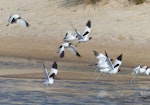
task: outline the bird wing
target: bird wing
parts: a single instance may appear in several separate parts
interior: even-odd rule
[[[45,79],[48,80],[49,80],[49,76],[46,68],[43,62],[43,68],[45,76]]]
[[[108,65],[108,66],[110,69],[110,71],[114,69],[113,65],[110,58],[109,57],[105,51],[106,59],[106,61]]]
[[[88,36],[91,31],[91,21],[89,20],[86,24],[86,25],[83,32],[83,37],[88,37]]]
[[[99,54],[100,53],[94,50],[93,51],[95,56],[98,56]]]
[[[94,50],[93,49],[94,54],[98,60],[103,61],[105,62],[106,60],[106,56],[105,55]]]
[[[74,45],[70,45],[67,49],[71,51],[74,55],[81,57],[79,53],[77,51]]]
[[[27,27],[29,26],[28,22],[21,18],[19,20],[18,18],[16,22],[18,22],[16,23],[21,25]]]
[[[77,35],[78,40],[79,40],[83,39],[83,37],[74,27],[74,30]]]
[[[57,63],[55,61],[52,65],[52,68],[57,69]]]
[[[50,78],[52,74],[58,75],[57,74],[58,70],[53,68],[51,68],[49,76]]]
[[[53,75],[55,78],[55,74],[56,76],[58,71],[57,68],[57,63],[55,61],[52,65],[49,76],[51,78]]]
[[[67,40],[70,36],[71,38],[71,32],[68,31],[65,36],[64,39],[65,40]]]
[[[114,69],[115,68],[121,65],[122,61],[122,54],[120,54],[115,61],[113,65],[114,65]]]
[[[11,17],[16,19],[21,18],[19,15],[15,14],[16,15],[11,15]]]
[[[60,58],[63,58],[64,56],[64,47],[65,46],[61,45],[58,50],[58,51]]]

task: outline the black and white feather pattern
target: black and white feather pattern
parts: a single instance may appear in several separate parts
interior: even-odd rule
[[[86,42],[91,39],[93,38],[91,37],[89,37],[89,33],[91,32],[91,20],[88,20],[88,22],[86,24],[82,35],[78,32],[76,28],[74,28],[75,33],[76,32],[78,40],[78,43],[82,42]]]
[[[122,61],[122,54],[120,54],[117,58],[113,64],[107,53],[105,51],[105,54],[107,58],[106,60],[109,68],[110,69],[108,73],[111,74],[116,74],[119,70],[120,65],[121,67]]]
[[[77,38],[77,34],[75,33],[71,33],[71,31],[68,31],[65,36],[64,38],[64,42],[70,42],[76,39]]]
[[[11,24],[16,23],[26,27],[29,27],[29,23],[24,19],[20,17],[20,16],[16,14],[17,15],[12,15],[9,17],[7,26],[9,26],[9,24]]]
[[[61,58],[63,58],[65,54],[65,48],[67,48],[69,50],[75,55],[79,57],[81,57],[81,56],[78,52],[76,48],[72,43],[66,42],[61,45],[60,46],[58,50],[59,56]]]
[[[57,64],[58,63],[54,62],[51,68],[50,73],[49,74],[46,68],[44,62],[43,64],[43,68],[45,76],[45,80],[44,84],[46,85],[53,84],[54,83],[54,79],[57,74],[58,70],[57,69]]]

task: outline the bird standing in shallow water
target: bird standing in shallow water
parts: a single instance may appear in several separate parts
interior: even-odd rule
[[[143,74],[150,75],[150,68],[147,66],[143,66],[143,67],[140,65],[138,65],[138,66],[134,68],[132,73],[133,77],[132,76],[131,82],[135,82],[136,78],[138,74]]]

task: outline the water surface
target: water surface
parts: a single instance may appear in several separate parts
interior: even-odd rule
[[[139,105],[142,104],[148,105],[150,102],[150,86],[149,81],[142,82],[138,82],[133,84],[131,84],[128,82],[107,81],[83,81],[63,80],[56,80],[54,85],[48,86],[45,87],[42,83],[44,81],[40,79],[17,79],[5,78],[1,78],[0,81],[0,90],[1,88],[0,95],[0,103],[4,105],[20,105],[18,104],[27,105],[32,105],[30,104],[37,105],[44,105],[48,104],[63,105],[98,105],[109,104],[114,105],[118,104],[126,105],[130,103],[131,104]]]

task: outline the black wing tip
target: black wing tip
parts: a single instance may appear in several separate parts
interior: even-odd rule
[[[81,56],[77,51],[76,54],[78,57],[82,57]]]
[[[88,26],[90,29],[91,27],[91,20],[88,20],[87,24],[85,25]]]
[[[105,52],[106,57],[108,57],[108,55],[106,51]]]
[[[62,48],[64,46],[60,45],[59,48]]]
[[[57,68],[57,64],[55,60],[52,66],[52,68],[58,69]]]
[[[116,58],[121,61],[122,61],[122,54],[121,54]]]
[[[26,23],[26,27],[29,27],[30,25],[27,21]]]
[[[60,58],[63,58],[64,56],[64,51],[62,51],[61,55],[60,53]]]
[[[97,51],[93,50],[95,56],[97,56],[99,53]]]

